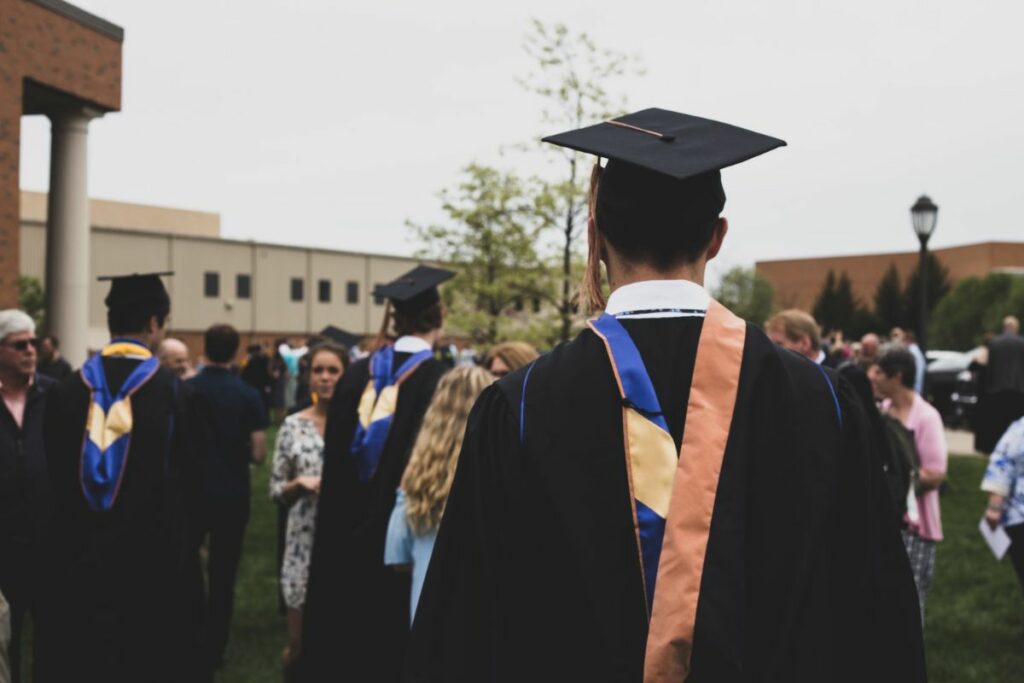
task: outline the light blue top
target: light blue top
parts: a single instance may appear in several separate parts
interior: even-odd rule
[[[396,496],[396,501],[389,522],[385,544],[384,564],[389,565],[412,565],[412,580],[410,610],[410,626],[414,618],[418,602],[437,535],[437,528],[421,536],[415,535],[408,523],[406,515],[406,496],[400,488]]]
[[[1007,527],[1024,523],[1024,417],[1012,424],[1003,435],[991,455],[981,488],[986,491],[1006,497],[1002,524]]]
[[[915,361],[915,374],[914,389],[919,395],[923,395],[926,372],[927,361],[919,346],[915,342],[909,345],[908,349],[914,357]]]

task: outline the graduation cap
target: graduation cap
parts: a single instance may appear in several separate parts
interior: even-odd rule
[[[396,311],[409,315],[413,315],[422,311],[437,303],[440,299],[437,286],[455,276],[455,272],[424,265],[420,265],[391,282],[385,285],[377,286],[373,292],[374,296],[387,298],[392,302]]]
[[[319,337],[328,339],[345,347],[351,350],[358,346],[363,339],[363,335],[357,335],[332,325],[324,328],[319,332]]]
[[[145,304],[170,307],[170,298],[160,277],[173,276],[174,272],[160,272],[154,273],[107,276],[97,278],[100,282],[107,281],[111,283],[110,291],[105,299],[105,303],[108,309],[120,308]]]
[[[719,171],[787,144],[782,140],[721,122],[657,108],[651,108],[582,128],[546,137],[545,142],[606,158],[608,162],[599,176],[595,215],[598,227],[614,242],[620,232],[684,230],[706,226],[720,215],[726,198]]]
[[[650,108],[593,125],[543,138],[545,142],[625,163],[681,180],[729,167],[785,145],[785,141],[725,123],[657,108]]]

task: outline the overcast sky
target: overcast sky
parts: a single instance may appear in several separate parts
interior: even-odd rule
[[[586,31],[601,45],[641,55],[647,74],[613,85],[633,109],[658,106],[733,123],[788,140],[787,147],[724,172],[732,231],[719,268],[760,259],[916,249],[908,209],[920,193],[928,193],[941,208],[934,246],[1024,238],[1021,189],[1024,154],[1024,3],[987,0],[865,0],[855,3],[823,3],[818,0],[684,0],[680,2],[519,0],[515,2],[445,1],[338,2],[334,0],[180,0],[169,4],[132,0],[74,0],[77,5],[125,28],[123,110],[90,124],[90,194],[95,197],[219,212],[225,237],[403,254],[416,250],[404,222],[441,220],[437,191],[454,183],[461,167],[476,160],[533,172],[529,157],[499,155],[499,146],[538,139],[543,132],[539,102],[514,82],[531,68],[521,43],[532,17]],[[25,117],[22,130],[22,187],[45,191],[48,181],[49,125],[43,117]]]

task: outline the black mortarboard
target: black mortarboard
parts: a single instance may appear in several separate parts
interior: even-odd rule
[[[787,144],[782,140],[724,123],[661,109],[651,108],[576,130],[543,138],[546,142],[607,158],[608,162],[600,176],[595,215],[598,227],[613,239],[615,230],[626,229],[632,231],[645,226],[657,231],[664,226],[677,226],[681,229],[705,225],[719,216],[726,202],[720,170]]]
[[[373,292],[374,296],[385,297],[391,300],[396,311],[410,315],[418,313],[430,307],[440,300],[437,286],[453,277],[455,273],[451,271],[424,265],[420,265],[391,282],[385,285],[377,286]]]
[[[324,328],[318,333],[320,337],[325,338],[342,345],[349,349],[355,348],[363,340],[363,336],[352,333],[332,325]]]
[[[161,279],[164,276],[171,276],[174,272],[161,272],[159,273],[135,274],[119,276],[100,276],[98,281],[111,281],[110,290],[105,300],[107,309],[120,308],[145,304],[161,307],[165,306],[169,309],[170,299]]]
[[[723,169],[787,144],[782,140],[724,123],[657,108],[651,108],[597,124],[543,138],[545,142],[641,167],[680,180]]]

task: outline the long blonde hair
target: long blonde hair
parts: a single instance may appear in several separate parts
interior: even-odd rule
[[[527,342],[517,341],[500,342],[492,347],[485,356],[484,367],[489,369],[495,358],[500,358],[511,371],[524,366],[537,359],[538,355],[537,349]]]
[[[469,413],[477,397],[493,380],[493,376],[483,368],[472,366],[455,368],[442,377],[430,405],[427,410],[401,483],[401,488],[405,492],[407,521],[415,534],[424,535],[439,525],[452,483]]]

